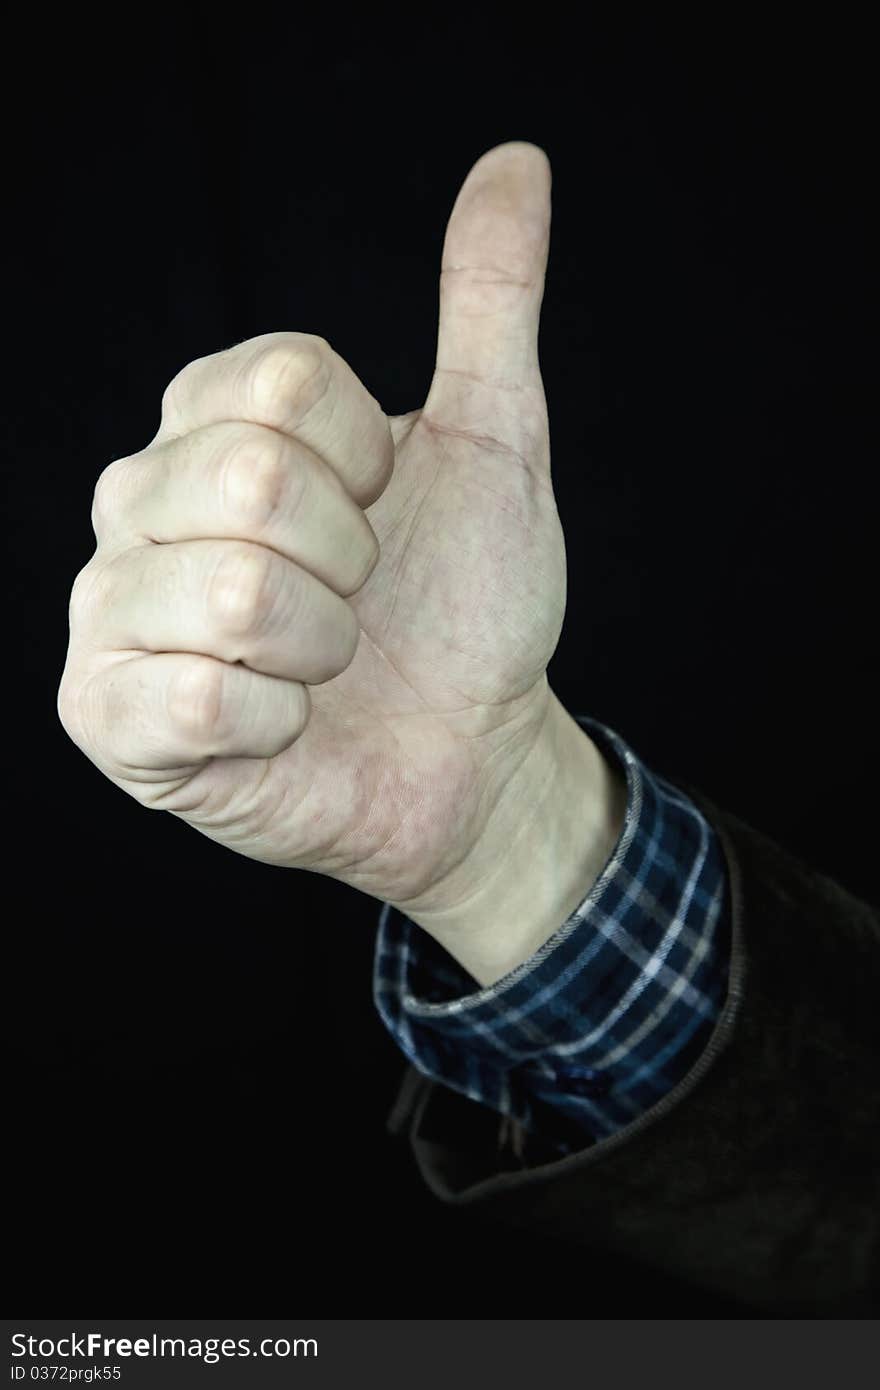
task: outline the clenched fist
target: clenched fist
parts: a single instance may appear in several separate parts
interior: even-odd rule
[[[555,700],[544,673],[561,634],[566,594],[565,548],[551,483],[548,419],[536,348],[550,230],[550,166],[542,149],[513,141],[490,150],[471,168],[450,215],[443,251],[436,367],[424,407],[391,419],[326,340],[303,332],[273,332],[187,364],[164,392],[160,430],[145,450],[112,462],[97,479],[92,517],[98,547],[72,584],[69,649],[58,695],[58,716],[71,739],[108,778],[147,807],[168,811],[228,848],[263,862],[320,872],[411,910],[440,910],[478,890],[482,848],[509,835],[517,795],[523,817],[524,768],[547,771],[543,752]]]

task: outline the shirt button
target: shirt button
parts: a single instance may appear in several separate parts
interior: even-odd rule
[[[601,1073],[591,1068],[569,1067],[571,1068],[559,1067],[557,1073],[560,1083],[564,1088],[574,1094],[597,1098],[607,1095],[612,1085],[611,1078],[605,1073]]]

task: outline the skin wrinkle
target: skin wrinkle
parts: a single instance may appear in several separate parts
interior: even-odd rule
[[[442,434],[465,439],[491,452],[496,452],[513,457],[528,470],[531,466],[527,458],[521,453],[493,436],[476,434],[472,431],[455,429],[449,426],[442,425],[432,420],[423,413],[421,419],[431,431]]]
[[[493,278],[489,273],[484,279],[472,281],[476,284],[488,284],[507,285],[525,289],[535,289],[535,280],[519,280],[501,271]],[[479,273],[492,271],[493,267],[486,266],[445,265],[441,269],[441,275],[463,272]]]
[[[348,862],[334,865],[332,872],[334,877],[344,874],[356,865],[360,871],[379,855],[388,849],[395,839],[402,836],[407,822],[418,809],[416,803],[412,802],[382,843],[364,857],[356,855]],[[397,745],[400,751],[400,760],[405,766],[410,760],[392,723],[384,721],[385,730]],[[409,685],[390,659],[379,649],[365,631],[364,635],[380,656],[384,658],[405,684]],[[469,858],[479,840],[474,845],[466,848],[461,858],[454,863],[451,869],[446,870],[447,874]],[[477,771],[476,761],[471,757],[472,769],[476,776]],[[323,846],[321,853],[325,856],[329,851]],[[339,835],[331,843],[331,849],[338,841]],[[405,718],[405,714],[394,718]]]
[[[555,769],[543,779],[539,794],[534,797],[532,803],[532,814],[524,821],[515,837],[515,843],[520,844],[531,830],[535,817],[539,815],[546,799],[547,788],[555,782]],[[532,760],[536,750],[541,748],[541,732],[550,712],[549,701],[544,720],[531,745],[520,761],[510,779]],[[456,910],[461,910],[479,898],[485,891],[485,883],[480,879],[466,897],[456,903]],[[481,846],[481,842],[478,837],[454,867],[456,869],[470,860]],[[408,903],[411,907],[414,900],[410,899],[397,903],[398,907],[406,913]],[[443,877],[448,880],[453,870],[449,870]]]
[[[437,366],[434,374],[458,376],[473,381],[482,386],[487,386],[494,390],[506,391],[512,394],[522,394],[524,389],[521,384],[509,384],[492,380],[480,374],[461,369]]]
[[[437,481],[438,474],[436,473],[412,514],[406,539],[402,547],[402,553],[405,554],[407,550],[419,517],[433,491]],[[383,631],[387,631],[392,621],[397,605],[400,589],[399,583],[395,590],[390,610],[387,614],[383,627]]]
[[[423,711],[413,711],[412,714],[422,717],[423,712],[431,713],[424,698],[420,694],[404,676],[396,666],[391,658],[378,644],[366,629],[362,628],[361,632],[363,637],[379,658],[389,665],[403,685],[407,687],[423,707]],[[346,694],[345,699],[353,703],[350,696]],[[398,713],[395,718],[407,717]]]
[[[400,671],[388,655],[365,629],[361,629],[363,639],[367,641],[379,658],[388,664],[400,680],[427,709],[423,698]],[[452,715],[471,712],[476,707],[472,701],[457,709],[448,709],[444,711],[443,718]],[[495,701],[484,700],[479,702],[479,708],[488,708],[510,705],[509,698]],[[394,719],[423,717],[422,711],[412,711],[395,714]],[[468,742],[476,741],[485,737],[485,734],[464,735],[456,733],[456,737]],[[348,693],[341,697],[358,709],[363,709]],[[493,733],[504,724],[518,717],[520,711],[516,711],[509,719],[500,724],[493,726]]]
[[[381,845],[377,847],[365,857],[356,857],[347,864],[335,867],[334,874],[344,873],[355,866],[361,871],[378,855],[382,854],[397,838],[402,837],[407,822],[418,808],[415,802],[411,802]],[[445,870],[444,878],[469,859],[479,844],[479,838],[466,848],[460,858],[454,861],[450,868]],[[407,756],[394,729],[386,726],[391,736],[401,749],[401,760],[406,764]]]

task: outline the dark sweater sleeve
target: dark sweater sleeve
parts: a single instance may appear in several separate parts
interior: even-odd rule
[[[724,1004],[705,1047],[687,1074],[649,1109],[605,1139],[547,1162],[513,1153],[502,1117],[407,1066],[387,1127],[406,1139],[425,1184],[443,1203],[476,1205],[495,1221],[614,1253],[776,1316],[870,1316],[880,1308],[880,913],[678,778],[667,778],[699,807],[720,839],[729,877],[731,904],[730,967]]]

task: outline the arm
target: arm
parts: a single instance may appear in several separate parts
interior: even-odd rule
[[[546,718],[532,751],[508,783],[483,836],[453,875],[427,897],[393,904],[439,943],[482,986],[492,985],[538,951],[558,929],[595,884],[622,832],[626,807],[626,780],[616,763],[605,759],[594,741],[581,729],[551,690]]]
[[[876,911],[683,783],[677,788],[707,819],[723,855],[730,897],[730,964],[722,999],[709,1036],[677,1082],[631,1121],[561,1157],[514,1159],[503,1142],[505,1121],[409,1066],[389,1124],[393,1132],[407,1135],[423,1180],[442,1201],[478,1205],[502,1221],[623,1255],[777,1315],[851,1316],[880,1309],[880,1104],[875,1073],[880,1047],[876,1002],[880,988],[880,920]]]
[[[552,932],[530,956],[484,987],[435,938],[388,904],[377,937],[374,994],[379,1013],[397,1043],[421,1072],[508,1117],[514,1155],[567,1152],[615,1132],[652,1106],[684,1076],[703,1047],[722,1006],[729,964],[729,908],[722,851],[708,824],[692,804],[650,772],[618,734],[594,719],[566,720],[607,771],[599,785],[612,788],[615,840],[596,855],[598,867],[584,876],[573,910],[560,904]],[[569,878],[561,848],[572,842],[572,868],[593,855],[587,827],[603,813],[589,808],[597,784],[577,778],[575,752],[563,742],[555,805],[534,818],[538,795],[520,797],[536,840],[559,824],[559,879]],[[511,852],[510,837],[498,846],[493,883],[509,886],[507,913],[515,939],[529,914],[529,877],[535,858],[520,836]],[[484,918],[504,940],[505,916],[497,901],[482,898]],[[583,826],[586,845],[577,846],[577,826]]]

